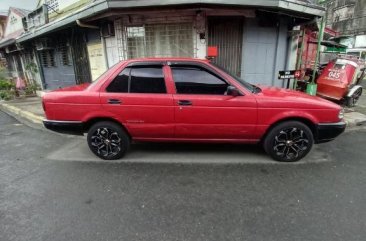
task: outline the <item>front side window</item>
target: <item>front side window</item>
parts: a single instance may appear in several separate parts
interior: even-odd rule
[[[175,66],[171,67],[171,68],[176,88],[178,94],[196,94],[219,95],[224,95],[227,89],[228,85],[225,81],[213,74],[202,68],[197,67],[193,66],[194,67],[188,66]]]
[[[107,88],[107,92],[122,93],[166,93],[166,89],[164,76],[162,66],[137,66],[135,67],[128,67],[123,70],[110,84]]]
[[[139,67],[135,68],[132,68],[130,74],[130,93],[166,93],[166,89],[164,77],[162,67]]]

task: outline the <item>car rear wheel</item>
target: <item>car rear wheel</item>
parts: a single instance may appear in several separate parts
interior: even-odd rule
[[[300,122],[296,121],[287,121],[279,124],[271,129],[265,139],[263,143],[265,151],[274,159],[281,162],[294,162],[299,160],[308,154],[311,149],[314,142],[312,133],[308,126]]]
[[[130,138],[121,126],[113,122],[107,121],[103,121],[95,124],[89,129],[87,137],[88,145],[91,151],[97,156],[103,159],[108,160],[114,160],[123,157],[129,148],[130,144]]]

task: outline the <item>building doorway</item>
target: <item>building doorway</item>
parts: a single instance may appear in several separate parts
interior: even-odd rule
[[[243,17],[208,17],[208,46],[218,46],[218,56],[212,61],[215,63],[224,68],[233,74],[240,76],[241,74],[242,48],[243,34]]]

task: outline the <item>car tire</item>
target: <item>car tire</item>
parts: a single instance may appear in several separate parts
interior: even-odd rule
[[[265,150],[274,160],[282,162],[293,162],[297,161],[301,159],[309,153],[313,145],[314,141],[313,134],[309,127],[303,123],[298,121],[286,121],[279,124],[270,129],[264,140],[263,145]]]
[[[130,137],[123,128],[119,124],[109,121],[102,121],[96,123],[92,125],[88,132],[87,139],[88,145],[91,151],[97,156],[102,159],[107,160],[114,160],[122,158],[128,150],[130,146]]]

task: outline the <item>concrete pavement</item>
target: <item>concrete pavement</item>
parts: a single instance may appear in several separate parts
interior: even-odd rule
[[[81,138],[63,136],[27,127],[0,111],[0,240],[12,241],[117,240],[211,240],[279,240],[344,241],[363,240],[366,235],[366,211],[364,207],[366,198],[366,154],[364,150],[365,130],[345,133],[333,142],[317,145],[304,162],[294,164],[276,163],[267,157],[259,147],[242,145],[175,145],[171,144],[133,145],[131,152],[123,159],[117,162],[98,160],[87,150],[85,141]]]

